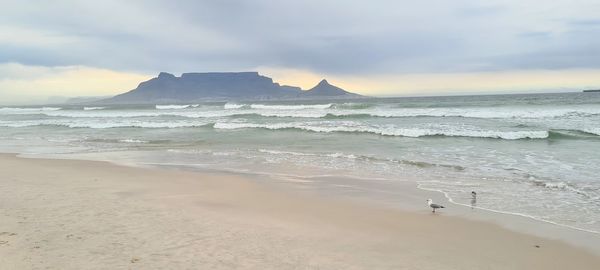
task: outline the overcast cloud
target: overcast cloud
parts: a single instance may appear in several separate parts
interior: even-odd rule
[[[300,70],[336,76],[371,76],[375,74],[458,73],[529,70],[600,69],[600,0],[557,0],[549,1],[517,0],[497,1],[436,0],[424,1],[349,1],[345,0],[313,1],[249,1],[231,0],[209,1],[124,1],[106,0],[97,1],[0,1],[0,65],[8,63],[29,66],[57,67],[80,66],[141,74],[152,74],[162,71],[180,72],[195,71],[228,71],[251,70],[263,67]]]

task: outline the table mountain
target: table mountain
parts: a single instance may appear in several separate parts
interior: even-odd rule
[[[109,103],[155,103],[201,101],[206,100],[233,100],[252,99],[256,100],[271,99],[301,99],[325,97],[330,98],[361,97],[360,95],[354,94],[332,85],[330,85],[325,79],[312,89],[305,91],[298,87],[282,85],[274,82],[271,78],[260,75],[256,72],[226,72],[194,73],[185,73],[178,77],[162,71],[158,76],[147,81],[140,83],[137,88],[105,100],[102,102]]]

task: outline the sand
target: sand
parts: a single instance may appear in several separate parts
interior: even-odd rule
[[[21,158],[6,154],[0,156],[0,269],[599,269],[600,258],[585,250],[560,242],[511,231],[490,223],[468,220],[442,214],[433,214],[426,209],[412,212],[343,200],[294,193],[248,179],[240,175],[220,173],[206,173],[126,167],[104,162]]]

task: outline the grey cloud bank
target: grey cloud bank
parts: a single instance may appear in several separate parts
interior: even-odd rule
[[[600,68],[600,24],[597,19],[600,9],[599,1],[573,1],[559,0],[547,4],[536,1],[460,1],[371,1],[362,3],[343,1],[126,1],[43,1],[37,2],[3,1],[0,13],[0,62],[10,62],[28,65],[57,66],[81,65],[118,70],[127,70],[152,73],[160,70],[187,71],[225,71],[252,70],[259,66],[300,69],[333,74],[420,73],[485,71],[525,69]]]

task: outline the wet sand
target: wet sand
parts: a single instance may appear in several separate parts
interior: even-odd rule
[[[495,224],[425,211],[406,211],[363,203],[298,193],[249,179],[241,175],[221,173],[202,173],[172,170],[124,167],[105,162],[43,159],[24,159],[5,154],[0,156],[0,266],[11,269],[302,269],[598,269],[600,258],[586,250],[558,241],[508,230]]]

